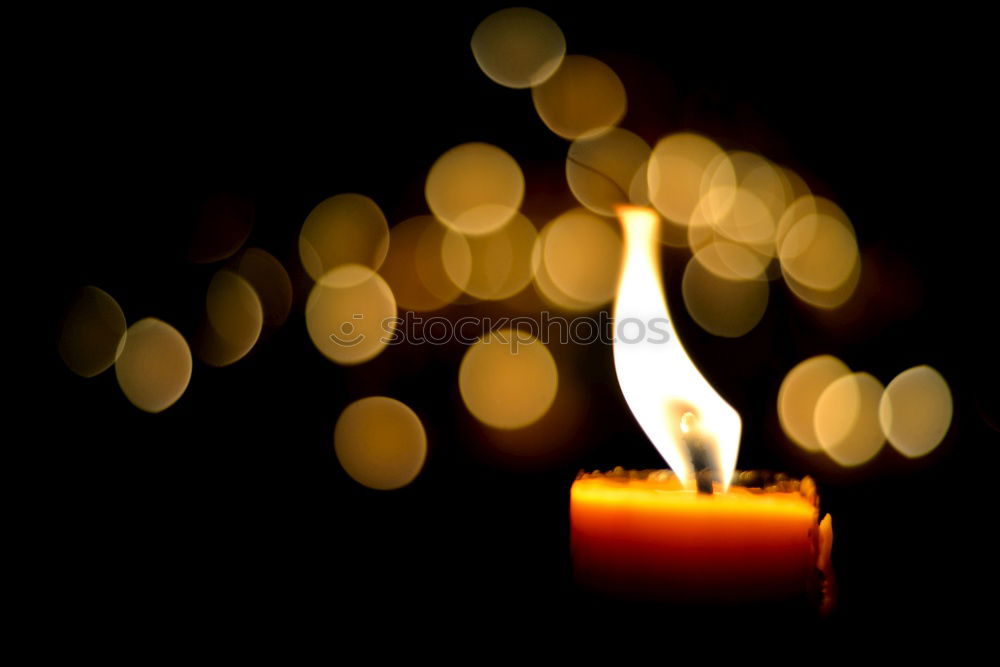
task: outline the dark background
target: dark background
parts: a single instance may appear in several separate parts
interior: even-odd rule
[[[42,558],[53,584],[49,609],[58,616],[163,639],[234,623],[343,616],[365,625],[397,621],[439,632],[482,622],[509,632],[587,620],[676,617],[684,612],[587,599],[572,587],[568,559],[568,489],[578,469],[662,466],[620,397],[608,347],[558,346],[552,351],[578,394],[576,417],[532,431],[547,456],[515,456],[467,414],[456,389],[462,346],[391,348],[367,365],[342,369],[322,358],[307,337],[302,310],[310,283],[297,262],[297,230],[314,204],[338,192],[363,192],[379,202],[391,224],[426,211],[422,182],[435,157],[462,141],[491,141],[513,154],[525,171],[528,199],[544,210],[573,205],[562,176],[567,143],[549,132],[536,116],[528,92],[505,89],[481,74],[468,47],[473,29],[497,5],[454,8],[378,6],[276,15],[233,10],[65,16],[38,47],[43,66],[33,84],[41,183],[31,224],[44,251],[44,298],[50,313],[39,502],[50,512]],[[878,16],[833,5],[808,10],[657,9],[619,2],[599,8],[536,5],[560,24],[571,52],[592,55],[611,65],[627,85],[630,108],[622,124],[650,141],[681,128],[704,132],[727,148],[755,150],[798,171],[815,191],[839,202],[857,228],[865,269],[858,295],[846,309],[825,318],[775,282],[765,320],[747,336],[734,340],[711,337],[675,308],[676,328],[703,372],[744,418],[739,466],[814,475],[836,528],[834,559],[843,592],[838,612],[817,628],[908,619],[933,624],[962,615],[994,588],[988,545],[998,453],[997,352],[988,316],[996,309],[994,126],[981,90],[995,82],[975,15]],[[240,362],[219,370],[196,361],[190,388],[175,406],[155,416],[129,405],[110,371],[86,381],[64,367],[54,348],[61,306],[76,287],[93,283],[115,296],[130,323],[155,315],[191,335],[215,267],[185,261],[186,236],[203,199],[216,192],[236,192],[255,201],[255,225],[247,245],[263,247],[286,265],[297,291],[291,317]],[[775,405],[779,383],[795,362],[829,352],[886,383],[908,367],[928,363],[944,374],[954,395],[955,418],[945,442],[929,457],[909,462],[887,447],[874,461],[848,475],[795,449],[778,427]],[[347,403],[375,393],[399,398],[421,415],[431,447],[424,471],[409,487],[389,493],[362,488],[342,471],[332,450],[333,424]],[[684,252],[664,251],[668,300],[677,304]],[[507,312],[502,307],[452,306],[445,314]]]

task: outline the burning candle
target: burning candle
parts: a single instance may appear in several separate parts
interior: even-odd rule
[[[761,474],[745,473],[728,491],[709,494],[685,488],[671,471],[625,471],[619,468],[610,473],[582,473],[571,487],[572,552],[576,579],[586,588],[638,598],[669,600],[678,603],[711,604],[772,603],[814,607],[828,606],[832,601],[832,583],[828,564],[833,532],[829,516],[818,523],[818,500],[812,480],[775,480],[771,484]]]
[[[788,603],[828,608],[832,602],[832,573],[829,559],[833,528],[829,514],[820,523],[816,488],[810,477],[800,481],[745,472],[734,479],[741,427],[740,416],[712,387],[690,360],[670,323],[659,268],[658,216],[650,209],[624,206],[619,212],[625,231],[625,256],[614,309],[616,332],[614,359],[618,380],[631,412],[673,471],[582,473],[571,487],[571,547],[575,575],[580,585],[600,591],[685,603]],[[666,330],[667,336],[630,335],[629,326]]]

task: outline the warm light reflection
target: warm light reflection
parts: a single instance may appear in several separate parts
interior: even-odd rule
[[[880,450],[886,441],[879,420],[879,405],[884,386],[875,378],[868,373],[853,373],[839,378],[830,383],[817,400],[814,418],[814,425],[817,438],[823,450],[837,463],[846,467],[858,466],[872,459]]]
[[[454,147],[439,157],[429,171],[425,184],[425,194],[428,205],[433,214],[457,232],[468,235],[481,235],[497,231],[518,212],[524,193],[524,178],[519,165],[507,152],[493,145],[474,142]]]
[[[571,139],[600,133],[618,124],[626,112],[626,91],[621,81],[611,68],[595,58],[579,55],[571,55],[565,57],[557,71],[545,82],[532,88],[532,96],[537,113],[549,129],[563,138]]]
[[[354,264],[346,264],[325,274],[313,287],[306,303],[305,314],[308,333],[315,346],[326,357],[338,364],[351,365],[362,363],[378,355],[389,342],[395,329],[397,310],[393,293],[383,278],[366,267]]]
[[[459,369],[459,387],[464,404],[479,421],[496,428],[513,429],[525,427],[539,420],[549,409],[555,398],[558,386],[558,373],[556,365],[548,349],[527,331],[506,328],[489,333],[467,350]]]
[[[62,323],[58,346],[60,355],[70,370],[83,377],[93,377],[110,367],[117,359],[123,348],[126,331],[126,321],[123,311],[113,297],[101,289],[87,285],[77,292],[67,310]]]
[[[359,483],[372,489],[389,490],[405,486],[414,480],[423,467],[427,450],[426,434],[419,417],[404,403],[388,397],[374,396],[353,402],[343,410],[335,426],[334,445],[337,457],[346,472]]]
[[[127,331],[124,348],[115,363],[115,371],[120,388],[131,403],[142,410],[153,413],[161,412],[172,405],[182,396],[190,381],[192,370],[192,358],[189,346],[183,337],[175,328],[160,320],[149,317],[134,323]]]
[[[472,36],[471,46],[475,59],[485,74],[495,82],[511,88],[525,88],[542,83],[556,71],[565,55],[566,45],[562,31],[552,19],[536,10],[522,7],[515,7],[501,10],[490,15],[479,24]]]
[[[603,134],[577,139],[570,145],[566,162],[566,178],[571,191],[582,205],[600,215],[613,217],[616,206],[630,203],[643,204],[646,202],[631,199],[631,191],[638,172],[642,169],[640,181],[645,182],[645,165],[649,158],[651,150],[648,144],[634,133],[618,128],[613,128]],[[635,194],[640,200],[645,199],[645,193],[640,191]]]
[[[923,456],[934,450],[944,438],[950,426],[953,413],[952,395],[947,383],[940,373],[929,366],[921,365],[907,370],[899,374],[887,386],[881,398],[879,409],[879,419],[888,440],[897,451],[910,458]]]
[[[778,395],[778,414],[780,423],[787,436],[804,449],[811,452],[819,452],[822,448],[816,434],[814,422],[817,400],[833,381],[850,374],[850,368],[837,358],[830,355],[820,355],[802,361],[789,371],[782,383]]]
[[[299,252],[302,265],[310,276],[317,281],[330,270],[345,264],[357,264],[377,269],[384,259],[388,248],[389,233],[386,218],[376,203],[368,197],[360,194],[347,193],[337,195],[324,200],[311,211],[301,229],[299,240]]]
[[[682,346],[669,319],[659,266],[658,216],[650,209],[623,206],[619,212],[625,232],[625,257],[614,308],[617,335],[613,346],[615,367],[621,389],[632,412],[647,435],[670,466],[688,488],[693,487],[695,468],[691,459],[699,458],[711,469],[724,488],[728,488],[736,465],[741,429],[740,417],[699,372]],[[666,323],[670,335],[666,342],[660,342],[660,337],[635,335],[626,324],[648,328],[652,322]],[[687,412],[697,417],[698,428],[691,433],[683,433],[680,426]]]

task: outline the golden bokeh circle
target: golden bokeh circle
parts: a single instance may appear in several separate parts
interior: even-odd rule
[[[523,7],[512,7],[495,12],[482,21],[473,33],[471,47],[476,61],[484,73],[495,82],[508,87],[518,89],[525,88],[542,83],[557,70],[565,54],[566,44],[563,34],[558,25],[548,16],[536,10]]]
[[[122,309],[110,294],[94,286],[85,286],[76,292],[63,318],[58,344],[59,354],[70,370],[83,377],[96,376],[113,365],[121,352],[126,334],[126,321]]]
[[[775,244],[782,274],[789,289],[804,301],[819,308],[833,309],[843,305],[853,294],[861,277],[861,259],[853,227],[843,210],[833,202],[822,197],[805,194],[789,204],[780,218],[775,231]]]
[[[860,281],[862,268],[861,261],[856,261],[853,266],[850,274],[844,282],[831,290],[816,289],[799,283],[795,278],[781,267],[781,274],[789,290],[801,300],[814,307],[829,310],[836,309],[843,305],[853,296]]]
[[[233,272],[224,269],[217,272],[210,283],[206,296],[204,319],[195,343],[195,350],[201,360],[210,365],[219,367],[231,364],[242,358],[253,348],[261,333],[263,322],[263,309],[257,293],[247,280]]]
[[[379,272],[386,280],[395,296],[399,307],[416,311],[428,311],[437,309],[454,301],[462,292],[461,286],[467,284],[471,270],[471,256],[466,254],[467,244],[457,243],[455,251],[462,255],[462,261],[468,259],[468,264],[457,270],[457,283],[450,278],[443,261],[443,245],[446,234],[452,233],[433,216],[426,215],[409,218],[391,228],[389,251]]]
[[[128,328],[123,349],[115,364],[116,378],[124,394],[133,405],[147,412],[158,413],[173,405],[183,394],[189,384],[192,372],[192,356],[187,342],[177,330],[161,320],[149,317],[138,321]]]
[[[774,242],[777,224],[791,199],[792,186],[784,170],[759,155],[744,151],[728,152],[725,159],[716,159],[712,169],[704,202],[710,222],[720,232],[732,240],[752,245],[759,253],[771,256],[775,255]]]
[[[684,132],[670,135],[661,139],[652,150],[647,171],[648,195],[651,203],[668,220],[681,225],[687,225],[696,208],[705,199],[704,204],[708,209],[710,219],[719,219],[728,213],[735,186],[735,173],[727,154],[714,142],[698,134]]]
[[[757,193],[742,187],[733,189],[728,213],[713,221],[714,228],[725,236],[734,241],[758,247],[766,254],[775,254],[772,249],[776,230],[776,220],[770,207]]]
[[[280,326],[286,321],[292,307],[293,293],[290,277],[284,266],[271,254],[260,248],[248,248],[232,264],[232,270],[250,283],[260,300],[263,312],[263,320],[266,325],[274,327]]]
[[[452,282],[460,286],[464,292],[476,298],[486,300],[502,300],[517,294],[529,284],[534,274],[533,251],[537,235],[535,227],[524,215],[517,213],[507,224],[492,233],[475,236],[464,236],[452,230],[446,232],[441,249],[441,256],[445,272]]]
[[[819,290],[832,291],[847,281],[859,260],[858,247],[853,232],[834,217],[813,213],[802,218],[784,234],[779,254],[783,270],[804,286]]]
[[[301,229],[299,239],[299,254],[303,267],[314,280],[318,280],[329,271],[344,264],[357,264],[377,270],[384,259],[388,249],[389,233],[387,221],[382,211],[372,199],[364,195],[352,193],[334,195],[321,202],[310,212]]]
[[[645,170],[651,150],[644,140],[630,131],[619,128],[612,128],[605,133],[595,136],[579,138],[573,141],[569,148],[566,164],[567,182],[573,194],[582,205],[600,215],[615,216],[615,206],[631,203],[642,205],[646,203],[645,191],[641,187],[646,181]],[[639,201],[632,200],[633,194]]]
[[[546,413],[552,404],[558,388],[558,371],[552,355],[542,343],[526,331],[507,328],[491,332],[469,347],[462,360],[459,372],[459,388],[464,403],[472,415],[485,424],[499,429],[518,429],[534,423]]]
[[[627,103],[624,85],[612,69],[602,62],[592,57],[580,55],[570,55],[565,57],[556,72],[544,82],[532,88],[532,96],[536,111],[546,126],[556,134],[567,139],[573,139],[602,132],[618,124],[625,114]]]
[[[326,273],[314,286],[307,300],[305,312],[308,333],[316,348],[330,360],[341,365],[354,365],[368,361],[380,353],[393,338],[396,325],[397,308],[393,293],[383,278],[367,267],[349,263]]]
[[[884,387],[876,378],[866,373],[852,373],[833,380],[822,392],[817,400],[814,417],[814,426],[817,438],[822,448],[834,461],[845,467],[855,467],[872,459],[881,449],[886,440],[879,421],[879,406]]]
[[[421,421],[413,410],[400,401],[382,396],[372,396],[355,401],[345,408],[338,419],[334,432],[334,446],[337,457],[344,470],[357,482],[367,487],[378,490],[398,489],[411,483],[423,468],[427,452],[427,438]]]
[[[538,296],[550,307],[565,311],[576,312],[584,312],[594,310],[597,306],[589,302],[585,302],[574,299],[559,288],[549,275],[543,259],[543,251],[548,233],[548,228],[543,228],[539,234],[532,255],[535,272],[533,280],[533,285]]]
[[[832,355],[818,355],[802,361],[789,371],[782,382],[778,395],[778,414],[781,427],[791,440],[807,451],[817,452],[822,450],[816,431],[814,421],[816,410],[816,404],[820,396],[832,382],[851,373],[849,367]]]
[[[897,451],[910,458],[924,456],[937,447],[944,438],[950,426],[953,414],[952,395],[947,383],[938,371],[927,365],[921,365],[902,372],[887,385],[879,407],[880,422],[889,442]]]
[[[614,296],[621,264],[622,244],[619,226],[582,208],[575,208],[555,218],[546,225],[537,243],[540,250],[539,257],[546,279],[555,289],[552,295],[564,306],[574,310],[588,310],[595,309],[609,302]],[[569,299],[561,299],[559,295],[565,295]]]
[[[757,280],[763,278],[770,259],[765,257],[745,246],[720,238],[714,234],[710,241],[704,243],[692,244],[694,259],[702,264],[708,270],[720,278],[731,280]]]
[[[472,142],[454,147],[439,157],[430,169],[425,184],[425,195],[429,208],[436,217],[457,232],[468,235],[479,235],[491,233],[502,227],[517,213],[524,195],[524,178],[519,165],[507,152],[491,144]]]
[[[725,337],[739,337],[751,331],[760,321],[765,313],[769,298],[769,283],[763,279],[743,279],[735,277],[725,277],[706,267],[714,262],[705,256],[714,251],[712,246],[699,251],[688,261],[682,280],[682,295],[688,312],[698,325],[713,335]]]

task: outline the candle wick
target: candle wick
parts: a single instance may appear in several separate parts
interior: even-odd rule
[[[689,453],[695,475],[697,493],[709,495],[714,494],[714,475],[711,463],[711,457],[705,443],[694,434],[689,434],[683,438]]]
[[[698,493],[710,495],[714,493],[714,474],[713,457],[709,447],[701,435],[700,423],[698,415],[693,409],[684,411],[680,418],[679,425],[682,441],[686,445],[694,474]]]
[[[711,495],[714,493],[714,481],[712,471],[707,469],[704,469],[696,473],[697,492],[700,494]]]

